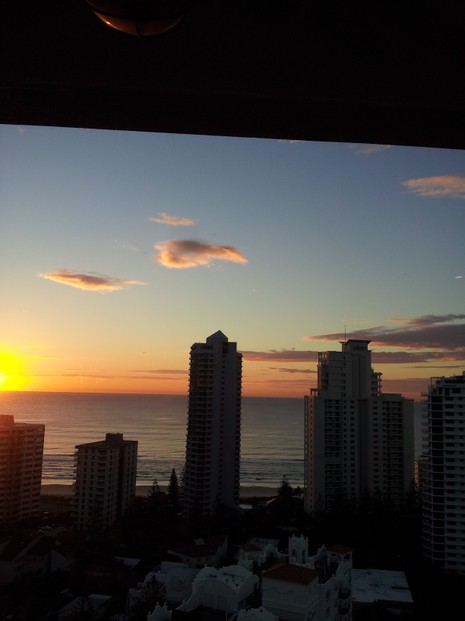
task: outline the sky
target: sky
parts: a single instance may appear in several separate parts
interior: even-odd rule
[[[458,150],[115,131],[6,125],[0,127],[0,390],[187,394],[190,346],[220,329],[243,353],[243,396],[301,397],[316,385],[317,352],[342,349],[339,341],[349,338],[369,339],[374,371],[382,372],[383,390],[419,399],[433,376],[461,374],[465,367],[465,152]]]

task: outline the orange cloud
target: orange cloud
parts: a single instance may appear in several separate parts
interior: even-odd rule
[[[117,291],[122,289],[129,285],[143,285],[143,282],[135,280],[121,279],[97,274],[93,272],[85,273],[74,272],[64,268],[54,272],[39,274],[39,277],[83,290],[94,291],[101,293],[105,293]]]
[[[165,213],[161,213],[156,217],[149,218],[148,220],[156,223],[168,225],[173,226],[193,226],[196,224],[194,220],[187,218],[182,218],[174,216],[169,215]]]
[[[300,351],[292,349],[288,350],[281,350],[255,351],[247,351],[241,350],[244,360],[251,362],[277,362],[281,363],[290,362],[294,363],[299,362],[316,362],[318,355],[316,351]]]
[[[316,371],[315,370],[307,369],[289,368],[281,367],[269,367],[270,370],[275,371],[279,373],[296,374],[307,374],[316,373]]]
[[[214,261],[218,260],[244,264],[248,262],[246,258],[235,248],[231,246],[223,246],[204,243],[193,240],[172,240],[156,244],[155,247],[160,253],[152,256],[156,261],[165,267],[182,269],[200,266],[209,266]]]
[[[364,155],[371,155],[389,149],[393,145],[369,144],[350,144],[349,147],[354,150],[359,154]]]
[[[445,175],[441,176],[435,176],[408,180],[403,182],[402,185],[412,192],[424,197],[445,197],[461,199],[465,200],[465,176],[455,175]]]
[[[465,361],[465,324],[455,322],[465,319],[465,314],[448,314],[446,315],[426,315],[414,318],[403,318],[395,317],[390,320],[397,323],[402,322],[402,327],[393,329],[382,326],[378,326],[362,330],[353,331],[347,336],[352,339],[370,340],[372,345],[403,349],[403,352],[378,352],[372,356],[376,362],[390,363],[411,362],[418,363],[432,361]],[[346,337],[342,332],[303,337],[307,341],[343,341]]]

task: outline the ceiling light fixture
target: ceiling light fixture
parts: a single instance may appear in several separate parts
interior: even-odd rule
[[[192,4],[194,0],[86,0],[95,15],[108,26],[121,32],[140,37],[152,36],[161,34],[170,31],[179,24]]]

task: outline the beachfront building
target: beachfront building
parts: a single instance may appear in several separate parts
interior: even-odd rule
[[[423,424],[423,453],[421,461],[420,476],[423,504],[422,515],[423,549],[424,556],[433,562],[447,573],[465,575],[465,370],[462,375],[432,378],[428,388],[425,417]]]
[[[13,415],[2,414],[0,418],[0,522],[16,521],[36,515],[40,510],[40,501],[43,455],[45,426],[41,424],[23,423],[15,422]]]
[[[184,514],[189,515],[206,515],[213,512],[218,504],[232,508],[237,507],[239,503],[241,411],[242,355],[237,352],[237,344],[229,341],[222,332],[218,331],[207,338],[205,343],[196,343],[192,345],[190,353],[190,367],[188,413],[185,468],[184,475]]]
[[[104,528],[110,526],[126,513],[135,496],[137,467],[137,456],[138,442],[133,440],[123,440],[123,434],[115,433],[107,433],[105,440],[82,444],[76,446],[75,461],[76,477],[72,505],[72,513],[74,525],[79,529],[94,527]]]
[[[406,399],[399,394],[384,394],[381,389],[381,373],[374,372],[371,365],[371,352],[368,348],[370,341],[350,339],[342,343],[342,352],[331,351],[318,354],[318,384],[305,399],[305,508],[307,512],[317,509],[330,509],[340,498],[359,499],[365,493],[374,494],[379,492],[395,506],[399,506],[413,481],[414,475],[413,401]]]

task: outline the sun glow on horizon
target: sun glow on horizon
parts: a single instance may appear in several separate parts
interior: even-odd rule
[[[0,348],[0,391],[19,391],[27,389],[29,383],[29,379],[23,372],[23,367],[21,357],[9,351]]]

